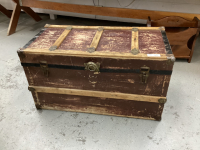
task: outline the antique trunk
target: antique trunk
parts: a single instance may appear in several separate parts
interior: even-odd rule
[[[160,120],[164,106],[173,66],[175,59],[172,53],[164,28],[152,27],[114,27],[84,26],[46,25],[44,29],[22,48],[17,50],[29,84],[29,89],[33,96],[36,108],[41,109],[49,109],[101,114],[156,120]]]

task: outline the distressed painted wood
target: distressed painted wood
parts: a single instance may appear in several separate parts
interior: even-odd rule
[[[66,94],[69,95],[87,96],[93,97],[106,98],[121,99],[128,100],[143,101],[150,102],[159,103],[159,99],[162,99],[166,101],[166,97],[150,96],[143,95],[129,94],[120,93],[112,92],[93,91],[87,90],[69,89],[65,88],[53,88],[47,87],[33,86],[29,86],[30,89],[34,89],[34,91],[42,93]]]
[[[71,30],[72,29],[69,30],[68,29],[64,30],[64,31],[60,36],[51,47],[49,50],[52,48],[54,48],[51,50],[56,50],[61,44],[66,37],[69,33]]]
[[[17,50],[29,84],[29,90],[31,91],[37,108],[82,112],[139,118],[155,120],[160,120],[166,98],[168,88],[174,62],[174,57],[171,50],[165,33],[164,28],[145,28],[113,27],[98,27],[56,26],[46,25],[46,27],[34,38],[21,49]],[[132,49],[139,49],[136,53]],[[91,47],[93,51],[89,51]]]

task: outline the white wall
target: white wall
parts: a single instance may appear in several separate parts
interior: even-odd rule
[[[193,13],[200,14],[200,0],[135,0],[133,3],[133,0],[94,0],[94,4],[92,0],[42,0],[45,1],[49,1],[65,3],[88,5],[98,5],[106,7],[117,7],[121,8],[138,9],[154,10],[163,11],[180,12],[187,13]],[[43,13],[63,15],[70,16],[75,16],[79,17],[92,18],[110,20],[120,21],[131,22],[146,23],[146,21],[138,19],[133,19],[123,18],[113,17],[99,16],[83,14],[74,13],[57,11],[40,9],[35,8],[34,10],[37,12]],[[1,4],[8,9],[13,9],[14,3],[10,0],[0,0]]]

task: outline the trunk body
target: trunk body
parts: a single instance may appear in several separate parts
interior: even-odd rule
[[[94,27],[72,26],[60,26],[46,25],[46,27],[34,38],[21,49],[18,52],[20,59],[29,83],[29,90],[31,91],[37,108],[71,111],[121,116],[147,119],[160,120],[167,94],[169,84],[174,62],[174,57],[171,51],[165,32],[163,28],[147,28],[115,27]]]

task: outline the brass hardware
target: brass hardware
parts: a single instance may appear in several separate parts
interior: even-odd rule
[[[89,47],[87,51],[90,53],[96,52],[95,51],[95,47],[90,47],[90,49]]]
[[[139,52],[139,50],[135,48],[131,50],[131,52],[133,55],[137,55]]]
[[[32,87],[28,87],[28,90],[32,92],[34,92],[36,90]]]
[[[146,83],[149,75],[150,68],[144,65],[144,66],[140,68],[140,74],[141,72],[140,76],[141,80],[142,83]]]
[[[132,31],[137,32],[138,30],[138,28],[132,28]]]
[[[48,49],[51,51],[53,51],[57,49],[57,46],[55,45],[53,46],[52,46]]]
[[[19,5],[22,6],[22,0],[19,0]]]
[[[103,31],[104,28],[103,27],[99,27],[98,30],[99,31]]]
[[[47,24],[44,26],[48,28],[50,25],[51,24]]]
[[[157,102],[162,103],[166,103],[167,99],[161,98],[157,100],[159,101]]]
[[[71,30],[72,28],[72,26],[68,26],[67,28],[66,26],[66,30]]]
[[[165,27],[163,26],[158,28],[162,31],[165,31]]]
[[[40,66],[44,74],[44,75],[48,77],[49,74],[48,69],[48,65],[46,61],[40,61]]]
[[[96,62],[98,63],[91,62],[87,62],[89,63],[84,63],[85,69],[86,70],[97,72],[99,72],[100,64],[101,63]]]

